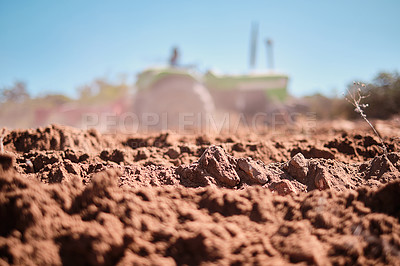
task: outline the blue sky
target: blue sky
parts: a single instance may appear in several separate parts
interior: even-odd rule
[[[297,96],[318,92],[329,95],[342,92],[348,83],[354,80],[371,81],[379,71],[400,71],[400,1],[367,1],[299,1],[132,1],[112,0],[56,1],[45,0],[27,1],[0,0],[0,87],[12,85],[15,80],[25,81],[30,92],[35,95],[53,92],[74,95],[77,88],[99,77],[116,79],[120,73],[127,74],[130,81],[134,81],[136,74],[143,68],[162,63],[168,58],[172,46],[177,45],[182,53],[181,62],[185,64],[197,63],[200,70],[211,68],[227,73],[245,73],[249,71],[248,62],[250,30],[252,21],[259,21],[258,65],[261,70],[266,66],[266,55],[262,40],[271,37],[274,41],[275,68],[290,75],[289,91]]]

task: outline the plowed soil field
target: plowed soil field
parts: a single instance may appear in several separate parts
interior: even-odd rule
[[[305,132],[295,127],[285,127],[272,131],[254,132],[244,129],[236,134],[178,134],[170,132],[141,134],[101,134],[95,130],[81,130],[57,125],[27,130],[6,130],[4,136],[4,152],[0,154],[0,265],[14,264],[45,265],[217,265],[288,265],[400,265],[400,154],[399,149],[400,123],[396,120],[374,121],[386,144],[389,153],[383,154],[380,141],[363,122],[340,122],[318,123],[312,131]]]

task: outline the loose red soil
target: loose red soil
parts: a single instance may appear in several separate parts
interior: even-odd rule
[[[382,154],[379,141],[363,124],[353,124],[353,128],[343,128],[333,125],[320,125],[312,132],[301,132],[289,127],[273,132],[254,133],[244,130],[235,135],[210,135],[204,134],[180,135],[169,132],[141,135],[101,134],[95,130],[86,131],[55,125],[38,129],[6,131],[4,139],[5,152],[0,155],[0,265],[15,264],[57,265],[62,264],[84,265],[88,264],[187,265],[211,264],[234,265],[250,264],[283,265],[294,263],[320,265],[362,265],[381,264],[400,265],[400,156],[398,139],[400,128],[396,121],[380,121],[382,128],[391,129],[382,133],[389,151],[387,156]]]

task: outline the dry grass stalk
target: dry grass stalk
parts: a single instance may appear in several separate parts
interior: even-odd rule
[[[385,157],[387,157],[387,147],[384,142],[383,138],[381,136],[369,120],[368,120],[366,115],[364,111],[364,108],[368,107],[368,104],[364,104],[360,102],[369,96],[370,95],[362,95],[361,92],[361,88],[366,86],[363,84],[359,82],[354,82],[354,87],[357,89],[352,92],[348,89],[347,88],[348,95],[349,96],[345,97],[347,101],[351,103],[355,108],[355,112],[359,113],[361,117],[365,120],[372,129],[377,137],[378,137],[381,143],[381,147],[383,151]]]

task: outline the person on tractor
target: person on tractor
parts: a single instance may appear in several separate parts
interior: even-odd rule
[[[170,60],[170,64],[172,67],[176,67],[178,64],[179,52],[177,47],[174,47],[172,51],[172,54]]]

